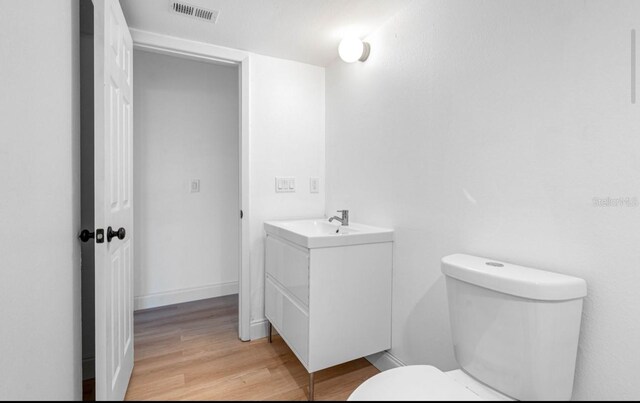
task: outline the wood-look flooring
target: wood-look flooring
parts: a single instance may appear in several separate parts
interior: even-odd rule
[[[308,373],[282,339],[274,334],[273,343],[269,344],[266,338],[250,342],[243,342],[238,339],[238,312],[237,295],[222,297],[136,312],[135,317],[135,365],[125,400],[308,400]],[[358,385],[379,371],[363,358],[315,373],[315,400],[345,400]]]

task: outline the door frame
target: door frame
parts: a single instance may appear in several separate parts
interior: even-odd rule
[[[235,65],[239,67],[240,89],[240,130],[239,147],[240,191],[239,204],[243,214],[241,221],[239,240],[240,250],[239,279],[239,338],[244,341],[251,341],[251,275],[249,237],[251,214],[249,193],[250,185],[249,156],[250,122],[250,53],[205,43],[178,38],[136,29],[130,28],[134,50],[141,50],[194,60],[205,61],[218,64]]]

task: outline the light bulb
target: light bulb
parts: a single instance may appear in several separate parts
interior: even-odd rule
[[[339,46],[338,50],[340,57],[344,62],[349,63],[353,63],[357,61],[365,61],[369,54],[369,44],[364,42],[356,37],[347,37],[342,40]]]

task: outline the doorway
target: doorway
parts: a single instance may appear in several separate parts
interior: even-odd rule
[[[134,50],[134,163],[134,220],[135,236],[134,305],[136,311],[239,293],[238,281],[240,256],[239,137],[239,66],[188,59],[141,50]]]
[[[134,70],[138,55],[144,58],[164,57],[176,63],[187,62],[211,68],[221,68],[231,75],[235,74],[235,81],[229,85],[235,89],[235,136],[227,145],[228,152],[218,155],[218,161],[227,159],[227,168],[214,167],[225,179],[219,183],[198,172],[194,167],[182,171],[185,177],[168,181],[178,190],[175,194],[158,194],[158,189],[147,189],[148,194],[139,199],[154,202],[160,199],[176,204],[177,192],[187,197],[181,213],[193,214],[196,218],[191,217],[191,224],[206,224],[189,203],[203,205],[230,222],[222,222],[211,217],[203,232],[196,234],[189,228],[177,228],[176,224],[160,228],[142,225],[137,214],[155,208],[160,210],[159,218],[152,218],[151,222],[165,225],[170,214],[157,205],[138,207],[138,176],[134,181],[134,206],[135,226],[126,233],[137,241],[153,239],[149,232],[156,236],[155,242],[137,247],[134,253],[144,257],[146,248],[173,253],[167,256],[182,255],[183,262],[191,259],[200,263],[210,257],[195,256],[199,250],[209,252],[216,247],[216,240],[224,252],[213,259],[215,264],[235,267],[235,280],[229,278],[229,272],[219,275],[220,283],[210,282],[200,285],[180,283],[186,276],[154,280],[153,275],[139,273],[139,260],[134,265],[136,297],[133,302],[138,309],[209,298],[213,295],[238,294],[238,338],[249,341],[250,301],[248,232],[248,103],[248,56],[242,52],[218,58],[212,56],[175,50],[175,46],[153,46],[148,43],[148,37],[142,37],[134,53]],[[93,11],[92,2],[81,2],[81,16],[82,154],[81,163],[82,223],[84,229],[94,227],[93,202],[94,185],[93,100]],[[93,253],[96,245],[90,242],[83,245],[82,255],[83,347],[83,378],[91,378],[94,372],[95,305]],[[187,141],[184,134],[192,120],[187,117],[180,121],[181,127],[174,127],[167,139],[181,141],[187,146],[195,144],[201,145],[190,150],[195,154],[218,150],[216,145],[201,143],[207,139]],[[186,167],[186,163],[175,163],[176,156],[167,155],[166,151],[175,151],[172,145],[164,145],[157,153],[164,153],[159,166],[166,168],[173,159],[173,169],[157,176],[164,179],[176,172],[176,167]],[[233,205],[217,207],[205,193],[213,191],[233,196],[226,200],[236,199]],[[161,115],[176,116],[179,109],[190,105],[184,101],[166,109]],[[171,271],[184,273],[185,266],[174,262],[164,267],[161,274],[167,274]],[[135,93],[136,79],[134,76],[134,114],[145,111],[144,102],[137,101]],[[199,160],[201,169],[212,168],[202,154],[185,160]],[[178,288],[165,290],[151,286],[178,284]],[[173,240],[173,251],[161,244],[165,239]],[[210,234],[219,228],[225,235],[216,239]],[[134,159],[134,172],[141,171],[140,162]],[[188,221],[184,214],[178,218],[179,223]],[[158,94],[167,96],[166,89],[157,90]],[[165,72],[176,74],[175,69],[168,68]],[[143,295],[145,284],[151,292]],[[176,244],[182,240],[186,242],[182,247]],[[139,139],[135,129],[133,139]],[[148,172],[150,164],[143,164]],[[235,245],[228,238],[235,238]],[[153,176],[155,170],[146,173]]]

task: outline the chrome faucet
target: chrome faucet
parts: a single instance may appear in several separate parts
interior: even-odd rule
[[[349,224],[349,210],[339,210],[336,212],[342,213],[342,217],[334,216],[330,218],[329,217],[329,222],[332,222],[334,220],[336,220],[340,222],[342,226],[348,226]]]

